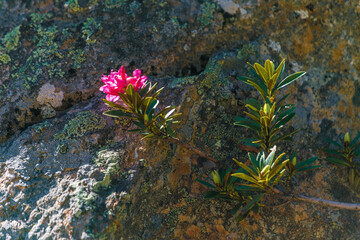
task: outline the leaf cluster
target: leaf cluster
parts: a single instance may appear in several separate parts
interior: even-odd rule
[[[296,157],[294,156],[292,156],[285,166],[287,171],[288,178],[288,182],[290,182],[291,178],[295,175],[301,172],[302,172],[322,167],[319,165],[311,165],[319,158],[317,157],[313,157],[301,162],[298,162]]]
[[[301,162],[296,162],[296,157],[292,157],[292,161],[285,159],[285,152],[276,157],[276,144],[283,140],[292,140],[291,136],[298,131],[297,130],[286,133],[283,133],[284,126],[295,116],[295,106],[291,104],[285,104],[286,95],[277,101],[275,99],[279,90],[293,82],[306,73],[302,72],[295,73],[281,80],[281,74],[283,73],[285,65],[284,59],[276,69],[272,61],[266,60],[264,67],[257,63],[249,69],[255,74],[256,78],[240,77],[240,80],[252,86],[258,91],[262,98],[262,103],[255,99],[251,98],[245,101],[245,105],[246,109],[245,114],[248,118],[240,117],[235,118],[235,125],[245,127],[251,130],[254,134],[251,139],[244,139],[244,142],[248,145],[259,147],[263,150],[256,156],[249,153],[250,166],[233,159],[240,167],[236,172],[231,174],[231,179],[237,177],[238,181],[232,180],[231,183],[235,185],[231,188],[239,193],[235,196],[243,196],[242,202],[234,208],[241,209],[238,220],[245,218],[252,211],[256,211],[262,204],[260,203],[264,197],[276,193],[275,186],[283,181],[284,176],[287,176],[289,186],[291,178],[298,173],[318,168],[319,166],[312,165],[318,158],[311,158]],[[214,192],[212,196],[225,196],[230,199],[232,197],[223,190],[228,177],[218,179],[213,176],[213,180],[217,190],[217,195]],[[210,187],[207,183],[202,181],[201,183]],[[226,177],[231,173],[228,169]]]
[[[251,187],[251,190],[256,191],[269,191],[272,187],[278,183],[282,176],[286,173],[285,166],[289,160],[288,159],[281,161],[285,153],[280,154],[279,156],[275,158],[276,147],[275,146],[267,156],[266,156],[265,152],[260,152],[256,157],[249,152],[249,158],[251,162],[250,168],[243,163],[233,159],[245,172],[241,172],[232,174],[232,176],[242,179],[248,182],[241,185]]]
[[[336,148],[325,148],[324,151],[328,155],[325,160],[329,162],[337,165],[341,165],[345,166],[349,168],[349,172],[348,179],[351,187],[356,191],[360,191],[360,179],[359,162],[357,159],[360,155],[360,142],[359,140],[360,136],[360,132],[358,132],[354,139],[351,140],[349,133],[346,133],[342,144],[328,138],[326,140]]]
[[[219,169],[219,171],[215,170],[211,172],[213,184],[207,182],[200,179],[197,179],[198,182],[208,187],[209,187],[210,191],[206,192],[204,196],[204,197],[208,199],[213,198],[221,198],[231,200],[241,200],[243,199],[241,195],[235,190],[237,190],[235,184],[240,181],[236,178],[232,176],[231,175],[231,170],[232,170],[231,166],[227,169]]]
[[[260,147],[265,151],[268,151],[271,147],[275,145],[279,142],[283,140],[292,140],[291,135],[297,132],[297,130],[287,133],[282,133],[281,131],[287,122],[288,123],[295,115],[295,106],[290,104],[283,104],[284,101],[288,95],[287,95],[278,102],[271,102],[268,97],[266,103],[265,103],[262,108],[260,104],[257,100],[253,99],[246,100],[245,106],[248,110],[243,112],[251,119],[239,117],[235,118],[235,125],[242,126],[251,129],[255,133],[253,137],[254,139],[252,143]]]
[[[277,102],[275,100],[278,90],[290,84],[306,73],[304,72],[299,72],[292,74],[281,80],[280,79],[285,67],[285,58],[276,69],[273,62],[269,60],[266,61],[264,67],[257,63],[255,63],[253,67],[250,63],[250,70],[257,78],[239,77],[238,79],[254,87],[262,97],[263,103],[262,105],[257,99],[249,99],[244,103],[247,109],[244,113],[251,119],[236,116],[234,124],[248,128],[255,132],[253,144],[268,152],[271,147],[283,140],[292,140],[291,135],[297,132],[297,130],[287,133],[280,133],[280,131],[295,115],[295,106],[290,104],[283,104],[288,95],[286,95]]]
[[[124,93],[118,92],[121,100],[120,104],[108,101],[104,99],[105,104],[113,109],[103,113],[104,115],[117,118],[129,118],[136,127],[137,128],[129,130],[129,132],[140,132],[144,137],[142,138],[147,138],[155,136],[161,137],[174,136],[174,132],[171,128],[171,124],[180,123],[175,119],[181,115],[181,113],[175,113],[176,107],[172,106],[168,106],[160,110],[157,109],[160,101],[156,98],[164,88],[155,91],[156,84],[147,83],[140,91],[136,92],[131,84],[128,85]]]
[[[253,67],[250,63],[247,64],[251,67],[250,70],[255,76],[255,78],[243,77],[238,77],[238,79],[244,82],[249,85],[253,86],[261,95],[265,102],[268,97],[272,103],[276,96],[277,91],[282,88],[290,84],[300,77],[306,73],[304,72],[299,72],[292,74],[281,80],[280,79],[285,67],[285,58],[284,58],[275,71],[275,66],[273,62],[269,60],[266,60],[264,67],[257,63],[255,63]]]
[[[234,207],[233,211],[241,209],[237,219],[240,220],[244,219],[251,211],[257,211],[259,207],[263,205],[261,201],[263,197],[271,195],[275,193],[275,187],[282,182],[285,177],[290,181],[291,178],[298,173],[318,168],[318,165],[314,166],[312,165],[317,159],[317,157],[311,158],[297,163],[295,156],[290,162],[290,159],[284,157],[285,153],[276,156],[276,147],[271,149],[269,154],[261,151],[256,157],[250,153],[248,154],[250,162],[249,166],[235,159],[233,159],[240,168],[235,172],[231,174],[231,166],[225,171],[221,168],[218,175],[216,170],[212,172],[213,184],[200,180],[197,181],[212,189],[205,194],[206,199],[216,197],[233,200],[240,200],[238,205]]]

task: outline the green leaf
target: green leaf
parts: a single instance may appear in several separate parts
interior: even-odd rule
[[[267,90],[265,90],[258,84],[249,80],[248,81],[260,94],[263,98],[264,99],[266,99],[267,94]]]
[[[260,123],[260,115],[258,116],[256,116],[250,113],[244,111],[245,114],[253,120]]]
[[[257,157],[255,158],[256,157],[249,152],[248,155],[249,158],[252,164],[252,165],[256,170],[255,172],[259,173],[260,169],[259,161],[257,161]]]
[[[261,106],[260,107],[260,103],[256,100],[252,98],[251,98],[247,100],[246,99],[245,103],[250,105],[256,110],[254,111],[259,111]]]
[[[335,146],[339,147],[341,150],[343,148],[340,144],[335,141],[333,141],[333,140],[329,138],[325,138],[325,140],[331,144],[333,144]]]
[[[350,148],[352,152],[354,152],[358,150],[359,148],[360,150],[360,142],[358,143],[356,143]]]
[[[256,184],[258,184],[258,181],[252,177],[249,176],[249,175],[242,173],[235,173],[233,174],[232,175],[232,176],[240,178]]]
[[[245,144],[244,145],[248,146],[259,147],[261,146],[257,143],[253,143],[253,142],[258,140],[259,139],[251,138],[245,138],[241,141]]]
[[[282,171],[285,170],[285,166],[289,161],[289,159],[286,160],[271,170],[271,173],[269,175],[269,179],[271,179],[276,175],[282,170]],[[275,181],[277,181],[276,179]]]
[[[272,168],[273,168],[278,164],[285,154],[286,153],[282,153],[275,159],[276,160],[272,162],[271,167]],[[288,161],[286,160],[282,162]]]
[[[306,72],[298,72],[293,74],[292,74],[286,77],[286,78],[279,82],[279,84],[277,88],[278,89],[280,89],[288,85],[300,77],[306,74]]]
[[[126,95],[130,98],[128,99],[133,100],[130,102],[134,103],[135,102],[134,99],[134,94],[135,92],[132,84],[129,84],[126,89]]]
[[[285,102],[285,99],[291,94],[287,94],[285,95],[277,102],[279,106],[284,100]]]
[[[252,85],[246,80],[249,80],[253,82],[257,82],[258,81],[251,78],[243,76],[239,76],[238,78],[237,76],[237,79],[245,83],[245,84]]]
[[[245,183],[240,184],[243,186],[246,186],[254,188],[259,189],[259,191],[265,191],[265,187],[259,184],[247,183],[249,184]],[[244,195],[243,193],[242,195]]]
[[[244,163],[240,162],[233,158],[234,161],[242,168],[255,178],[257,177],[257,174],[253,171],[247,166]],[[239,177],[237,174],[245,174],[243,173],[236,173],[232,174],[232,176],[237,177]],[[239,175],[241,176],[243,175]],[[241,177],[239,178],[243,178]]]
[[[141,89],[139,92],[139,95],[143,98],[144,98],[146,93],[148,93],[151,86],[151,83],[149,82],[142,88]],[[156,82],[155,85],[157,84]]]
[[[163,117],[166,112],[171,110],[172,109],[177,108],[172,106],[168,106],[166,107],[156,114],[154,118],[154,121],[158,119],[158,118],[162,119],[160,118]]]
[[[292,119],[295,115],[295,113],[291,113],[279,121],[275,123],[277,124],[274,125],[274,128],[277,128],[284,125]]]
[[[145,109],[146,114],[148,114],[149,116],[150,111],[154,109],[156,109],[157,105],[158,107],[159,101],[160,100],[154,99],[150,102],[150,103],[146,110]]]
[[[126,130],[129,132],[138,132],[143,130],[145,129],[138,128],[136,129]]]
[[[150,138],[156,135],[152,133],[147,133],[141,140],[148,138]]]
[[[150,89],[147,91],[143,98],[149,97],[150,95],[153,91],[157,85],[157,83],[153,84],[155,85],[151,85]]]
[[[334,149],[330,149],[326,148],[327,149],[323,149],[324,152],[332,155],[343,156],[343,153],[338,151]]]
[[[132,100],[128,98],[130,97],[125,94],[120,92],[118,93],[122,101],[131,108],[133,108]]]
[[[304,166],[313,164],[318,158],[319,157],[314,157],[310,158],[297,164],[296,167],[296,168],[300,168]]]
[[[126,112],[130,112],[129,110],[120,105],[113,102],[109,101],[105,99],[102,100],[106,103],[104,104],[106,104],[111,107],[118,109],[119,109]]]
[[[261,64],[256,63],[255,62],[254,67],[259,76],[265,81],[268,79],[269,79],[269,77],[268,73],[265,68],[260,65]]]
[[[270,139],[271,144],[269,145],[274,145],[272,144],[283,140],[291,140],[290,136],[294,134],[299,131],[298,129],[294,131],[287,134],[282,135],[274,137],[275,138],[270,138]]]
[[[250,68],[250,72],[257,78],[255,80],[260,83],[260,82],[264,82],[263,81],[260,76],[259,76],[255,70],[255,69],[250,63],[246,63],[252,68]]]
[[[132,122],[137,126],[142,129],[146,129],[146,127],[143,122],[137,121]]]
[[[165,118],[167,119],[167,122],[173,122],[173,118],[174,119],[182,115],[182,113],[176,113],[178,114],[174,114],[170,116],[169,116],[166,118],[166,115]]]
[[[265,101],[265,103],[269,104],[269,106],[272,106],[272,103],[269,97],[270,96],[266,96]]]
[[[360,149],[359,149],[355,151],[354,152],[354,156],[356,156],[356,157],[360,155]]]
[[[355,138],[351,141],[350,146],[351,147],[353,147],[357,142],[360,137],[360,132],[359,130]]]
[[[240,203],[236,204],[234,208],[231,210],[231,214],[234,215],[236,214],[241,207],[241,205],[243,204]]]
[[[176,109],[174,109],[176,108],[172,109],[167,113],[166,114],[164,117],[166,119],[170,117],[171,115]]]
[[[117,118],[120,117],[128,117],[133,118],[133,116],[131,114],[123,112],[124,111],[118,110],[108,110],[110,111],[106,111],[102,114],[104,115]]]
[[[350,164],[343,160],[337,158],[333,158],[329,157],[325,159],[327,161],[338,165],[342,165],[346,166],[351,167]]]
[[[257,122],[256,121],[243,118],[239,117],[235,117],[235,121],[237,121],[233,124],[249,128],[260,132],[261,130],[261,125]]]
[[[240,222],[242,221],[249,215],[250,211],[248,211],[244,213],[240,213],[236,218],[237,221]]]
[[[276,122],[281,120],[282,119],[287,116],[295,110],[295,107],[291,108],[281,111],[278,115],[277,113],[276,120],[277,118]]]
[[[215,186],[207,182],[200,179],[197,179],[195,180],[202,184],[208,187],[213,188],[217,188]]]
[[[283,169],[277,177],[273,183],[272,186],[276,185],[285,173],[286,171],[286,169]]]
[[[167,134],[172,137],[176,138],[176,134],[174,132],[170,127],[171,126],[167,126],[166,131],[167,129]]]
[[[239,185],[241,186],[237,186],[233,188],[237,191],[243,192],[241,191],[254,191],[258,192],[259,191],[263,191],[263,189],[256,187],[254,187],[246,185]]]
[[[155,99],[161,92],[164,88],[163,86],[162,88],[161,88],[154,93],[155,94],[150,97],[153,99]]]
[[[285,59],[283,59],[277,68],[275,72],[278,72],[276,73],[280,72],[279,73],[278,78],[281,76],[284,70],[285,66]]]
[[[205,193],[204,196],[205,199],[209,199],[214,198],[220,195],[220,193],[216,191],[209,191]]]
[[[256,196],[241,210],[242,214],[243,214],[247,212],[256,204],[258,203],[265,194],[260,194]]]

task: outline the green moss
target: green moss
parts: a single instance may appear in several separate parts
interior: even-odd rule
[[[203,73],[202,77],[199,78],[203,80],[201,80],[198,85],[198,91],[200,95],[204,94],[206,91],[206,93],[210,93],[212,98],[215,99],[226,99],[231,97],[231,92],[225,90],[224,88],[229,85],[229,81],[227,77],[222,72],[222,67],[224,63],[224,59],[211,59]]]
[[[205,3],[201,4],[201,12],[199,16],[199,20],[203,27],[204,26],[209,25],[212,21],[217,7],[216,4],[212,3],[208,1],[205,1]]]
[[[129,8],[130,6],[130,11],[132,16],[135,17],[135,13],[134,11],[138,8],[140,7],[140,3],[136,1],[134,1],[130,3]]]
[[[196,80],[199,77],[197,76],[187,76],[189,77],[178,78],[174,79],[170,84],[171,89],[172,88],[184,85],[193,84]]]
[[[184,206],[182,207],[172,208],[169,213],[165,216],[164,222],[167,227],[168,227],[170,231],[174,231],[176,226],[177,226],[178,221],[179,221],[178,217],[180,214],[184,214],[187,212],[187,208]]]
[[[97,19],[91,18],[87,18],[87,19],[82,28],[82,36],[85,40],[88,45],[96,43],[96,39],[93,38],[93,36],[96,32],[102,28],[100,23],[95,20]]]
[[[110,8],[110,9],[114,8],[118,8],[123,6],[128,1],[126,0],[107,0],[103,1],[103,2],[106,8]]]
[[[35,125],[34,128],[35,133],[39,133],[44,131],[44,129],[48,128],[54,125],[52,125],[52,124],[47,121],[46,121]]]
[[[38,25],[45,21],[46,21],[52,18],[53,16],[53,14],[49,13],[45,14],[33,13],[30,15],[31,19],[30,25],[33,29],[34,28],[38,27]]]
[[[62,154],[66,154],[69,150],[69,145],[66,141],[66,143],[60,143],[57,147],[57,152],[61,153]]]
[[[80,68],[82,64],[86,59],[84,56],[84,51],[81,49],[78,50],[77,49],[71,58],[74,60],[74,65],[73,65],[76,69]]]
[[[75,118],[71,120],[67,123],[62,131],[56,134],[55,134],[54,138],[60,140],[71,139],[75,139],[83,136],[87,133],[96,130],[104,128],[106,124],[105,120],[97,114],[91,111],[87,111],[83,112],[80,112]]]
[[[84,9],[80,7],[78,3],[78,0],[70,0],[65,3],[65,4],[70,12],[79,12],[83,10]]]
[[[27,58],[25,63],[22,67],[18,69],[13,69],[16,71],[12,74],[12,78],[17,79],[23,82],[23,87],[29,90],[30,86],[29,83],[37,81],[40,76],[47,74],[51,77],[58,77],[62,78],[66,72],[58,68],[62,55],[59,51],[58,44],[54,40],[58,33],[58,29],[57,26],[44,27],[41,25],[44,21],[48,20],[53,16],[50,14],[44,14],[32,13],[31,18],[30,26],[36,33],[32,39],[33,43],[36,44],[36,47],[29,57]]]
[[[0,53],[0,62],[4,63],[5,64],[6,64],[11,61],[11,59],[9,55],[4,53]]]
[[[96,194],[93,192],[89,192],[83,185],[81,181],[75,181],[70,184],[70,188],[73,190],[71,194],[73,204],[73,208],[74,214],[76,217],[80,217],[81,215],[82,214],[90,209],[92,209],[96,208],[96,203],[95,205],[96,199]]]
[[[94,186],[94,191],[98,191],[101,189],[107,188],[110,186],[112,178],[117,174],[119,173],[120,167],[120,162],[122,158],[122,157],[119,152],[112,151],[108,150],[101,150],[101,151],[97,153],[97,157],[94,161],[97,166],[101,168],[106,169],[104,172],[105,174],[103,180],[97,182]]]
[[[198,91],[199,95],[207,94],[207,96],[213,100],[221,100],[228,99],[232,97],[231,86],[231,82],[229,79],[229,65],[233,60],[235,58],[234,53],[226,53],[224,54],[217,55],[209,59],[208,63],[203,73],[199,76]]]
[[[9,52],[17,48],[19,40],[21,34],[20,29],[20,25],[16,27],[11,31],[12,32],[7,33],[3,39],[2,38],[2,43],[5,47],[8,53]]]
[[[237,58],[240,59],[249,59],[253,57],[258,55],[256,49],[253,44],[249,43],[251,44],[246,44],[239,50],[238,50],[237,54]]]

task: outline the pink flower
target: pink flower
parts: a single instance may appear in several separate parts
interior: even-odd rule
[[[147,77],[145,76],[141,76],[141,70],[137,69],[133,72],[133,77],[129,77],[126,75],[124,66],[121,66],[121,67],[118,72],[113,72],[113,70],[111,70],[111,74],[107,76],[105,75],[100,79],[106,84],[100,87],[100,91],[102,91],[107,94],[106,99],[106,100],[114,102],[118,101],[120,98],[118,93],[121,92],[123,94],[129,84],[133,86],[135,91],[137,91],[143,87],[147,79]]]

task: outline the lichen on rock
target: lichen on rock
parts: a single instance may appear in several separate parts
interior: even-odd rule
[[[54,108],[56,108],[61,107],[62,103],[62,101],[64,98],[64,93],[61,91],[56,91],[56,89],[54,85],[47,83],[40,88],[40,90],[37,99],[38,102],[43,105],[48,105],[48,104]]]
[[[77,116],[69,121],[64,127],[62,131],[54,135],[55,140],[56,139],[62,140],[69,139],[75,139],[83,136],[88,132],[96,130],[102,129],[105,127],[106,123],[104,119],[97,114],[92,111],[85,111],[84,112],[80,112]]]

